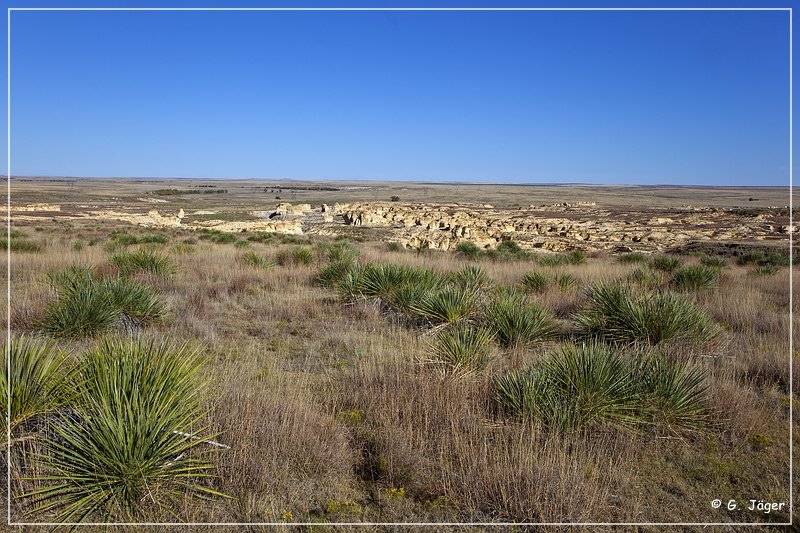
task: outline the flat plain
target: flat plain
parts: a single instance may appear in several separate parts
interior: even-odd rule
[[[20,178],[12,178],[11,248],[11,398],[11,514],[16,521],[115,521],[332,523],[337,522],[788,522],[790,397],[789,328],[790,225],[788,188],[502,185],[336,181]]]

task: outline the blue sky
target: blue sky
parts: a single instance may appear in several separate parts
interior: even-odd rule
[[[778,12],[24,12],[12,12],[12,175],[29,175],[436,180],[518,183],[559,182],[754,185],[788,184],[788,13]]]

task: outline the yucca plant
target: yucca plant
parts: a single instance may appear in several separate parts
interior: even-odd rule
[[[723,269],[726,265],[726,260],[722,257],[713,257],[705,255],[700,258],[701,264],[705,266],[718,269]]]
[[[494,332],[499,343],[505,347],[513,347],[551,338],[557,331],[553,317],[544,309],[534,304],[525,303],[523,298],[513,293],[497,294],[489,304],[486,314],[486,326]]]
[[[364,269],[358,265],[345,271],[336,286],[340,298],[347,302],[354,302],[359,299],[364,298],[363,287],[363,275]]]
[[[461,323],[440,332],[433,341],[426,363],[436,366],[441,373],[459,375],[482,370],[488,362],[491,356],[491,344],[494,336],[488,329],[473,326],[465,323]]]
[[[446,286],[437,290],[426,291],[419,302],[410,306],[411,312],[425,318],[434,324],[453,323],[466,319],[474,315],[477,311],[479,301],[478,294],[474,291],[451,286]]]
[[[541,293],[544,292],[549,284],[549,279],[547,275],[538,271],[531,271],[523,276],[521,283],[524,289],[531,292]]]
[[[112,256],[109,263],[116,268],[120,276],[127,277],[141,273],[146,273],[158,278],[166,278],[172,275],[176,272],[177,268],[172,259],[167,256],[157,253],[145,248],[140,249],[132,252],[121,252]]]
[[[660,355],[653,355],[643,359],[636,369],[636,382],[645,403],[642,409],[643,415],[648,417],[648,421],[656,426],[674,431],[685,430],[698,430],[708,423],[710,412],[710,403],[705,382],[707,373],[701,367]]]
[[[6,350],[0,366],[2,373],[0,377],[0,403],[3,413],[8,413],[10,425],[6,426],[6,416],[2,416],[2,438],[4,442],[10,431],[12,443],[26,433],[26,426],[62,407],[68,406],[73,399],[75,365],[71,364],[66,354],[48,340],[20,336],[12,339]],[[10,409],[8,401],[10,396]]]
[[[267,269],[271,268],[275,266],[275,262],[253,251],[244,253],[241,257],[242,262],[250,266],[261,269]]]
[[[689,291],[708,290],[714,288],[717,284],[719,277],[719,272],[717,269],[703,265],[693,265],[680,268],[675,273],[671,281],[671,285],[676,289],[682,291]]]
[[[641,263],[647,261],[647,255],[643,253],[639,252],[629,252],[616,257],[619,262],[628,264],[635,263]]]
[[[300,247],[293,250],[292,255],[294,264],[301,265],[310,265],[315,261],[316,257],[314,251],[309,248]]]
[[[571,290],[577,288],[579,284],[579,280],[574,276],[570,274],[566,273],[560,273],[555,276],[555,281],[558,286],[560,290],[565,291]]]
[[[452,273],[449,277],[450,281],[455,285],[464,289],[473,289],[475,290],[483,288],[491,284],[491,279],[484,269],[477,265],[467,265],[461,269]]]
[[[508,373],[495,382],[495,399],[505,413],[518,417],[531,417],[549,429],[562,432],[585,429],[595,425],[613,425],[640,428],[651,427],[666,428],[674,432],[701,429],[709,417],[708,401],[705,384],[705,371],[659,355],[633,353],[629,356],[608,345],[591,343],[579,345],[564,345],[559,352],[548,355],[537,363],[522,370]]]
[[[329,288],[335,288],[342,280],[347,272],[357,267],[357,263],[347,260],[340,260],[330,262],[323,267],[316,278],[315,281],[318,285]]]
[[[706,312],[685,295],[668,292],[642,293],[620,284],[608,284],[589,287],[586,292],[588,303],[587,307],[573,317],[581,329],[587,336],[598,336],[612,342],[629,343],[645,343],[653,345],[669,341],[683,341],[699,344],[708,342],[718,334],[719,329]]]
[[[359,257],[359,251],[355,248],[347,241],[340,241],[326,246],[324,250],[327,260],[331,262],[348,262],[353,263],[357,261]]]
[[[652,258],[650,262],[650,266],[655,269],[668,272],[671,272],[679,268],[683,265],[683,261],[674,255],[664,255],[659,255]]]
[[[751,274],[757,276],[764,276],[773,275],[777,273],[780,269],[780,268],[774,265],[770,264],[766,264],[762,265],[756,267],[750,271]]]
[[[143,326],[160,318],[164,315],[166,308],[163,300],[154,289],[131,280],[120,278],[111,278],[102,281],[99,288],[107,294],[111,306],[121,314],[123,318],[137,326]]]
[[[649,289],[656,289],[665,284],[665,277],[662,272],[648,267],[637,267],[627,277],[628,281],[638,286]]]
[[[212,465],[201,456],[210,437],[204,434],[206,414],[203,405],[207,389],[201,359],[197,351],[186,345],[174,346],[166,342],[112,339],[103,342],[87,356],[80,375],[76,409],[60,415],[53,424],[53,435],[45,441],[40,463],[46,474],[38,479],[45,485],[24,495],[30,502],[33,512],[55,513],[58,521],[80,522],[94,517],[102,521],[131,521],[147,516],[158,518],[162,513],[171,513],[186,496],[208,498],[219,494],[201,482],[212,475]]]
[[[467,241],[462,241],[457,244],[455,250],[456,250],[456,254],[465,258],[474,260],[480,258],[483,252],[477,245],[471,242]]]

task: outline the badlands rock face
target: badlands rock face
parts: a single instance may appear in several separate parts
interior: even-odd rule
[[[347,225],[392,228],[392,239],[406,247],[426,246],[433,249],[448,250],[463,242],[471,242],[482,248],[491,248],[505,240],[513,239],[524,248],[557,251],[580,249],[588,251],[607,250],[657,250],[681,245],[689,241],[706,240],[765,240],[798,230],[781,224],[771,217],[751,218],[739,217],[731,210],[687,206],[661,214],[604,210],[589,202],[535,206],[517,209],[497,209],[482,205],[448,204],[426,204],[404,205],[386,202],[357,204],[336,204],[333,209]]]
[[[485,249],[496,247],[501,242],[512,239],[524,248],[558,252],[579,249],[586,251],[656,251],[703,241],[748,241],[785,240],[789,233],[797,233],[798,227],[789,226],[787,210],[769,209],[755,214],[739,209],[684,206],[680,208],[656,208],[633,211],[600,208],[592,202],[550,204],[514,209],[502,209],[483,204],[439,203],[403,204],[396,202],[326,204],[318,205],[281,203],[272,208],[249,212],[250,220],[229,220],[230,212],[215,219],[216,212],[175,210],[168,214],[152,208],[147,212],[108,210],[80,210],[57,214],[63,217],[117,220],[141,226],[198,229],[207,228],[225,232],[262,231],[298,235],[306,233],[329,235],[346,232],[346,226],[382,228],[382,236],[407,248],[425,247],[441,250],[450,250],[462,242],[469,242]],[[12,207],[15,212],[30,212],[17,218],[35,218],[36,212],[47,212],[37,216],[53,216],[61,207],[47,203]]]

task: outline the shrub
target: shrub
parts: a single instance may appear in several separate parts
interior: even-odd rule
[[[140,249],[134,252],[123,252],[116,254],[111,257],[110,262],[117,270],[122,277],[128,277],[140,273],[147,273],[158,278],[165,278],[174,274],[177,269],[175,264],[172,259],[167,256],[159,254],[147,249]]]
[[[42,252],[45,245],[39,242],[26,240],[12,237],[10,247],[12,253],[16,252],[19,253],[37,253]],[[0,248],[4,251],[9,250],[9,240],[5,237],[0,237]]]
[[[469,372],[482,370],[488,362],[491,356],[491,345],[493,338],[492,332],[485,328],[479,328],[463,323],[446,329],[439,333],[435,338],[427,363],[438,366],[442,373],[464,374]]]
[[[579,280],[574,276],[570,274],[566,273],[560,273],[555,276],[555,280],[560,290],[565,291],[571,290],[576,288],[579,284]]]
[[[461,241],[456,246],[456,254],[465,258],[474,260],[480,258],[483,252],[477,245],[471,242],[467,241]]]
[[[522,298],[512,293],[497,295],[487,308],[486,321],[487,327],[494,332],[499,343],[505,347],[511,347],[527,344],[552,337],[557,331],[552,317],[547,311],[540,307],[532,304],[526,304]]]
[[[586,263],[586,257],[585,253],[579,250],[575,250],[567,254],[551,254],[538,257],[538,263],[545,266],[574,265]]]
[[[452,273],[449,278],[454,285],[463,289],[479,289],[487,286],[491,284],[491,279],[482,267],[475,265],[467,265],[461,269]]]
[[[759,264],[766,261],[766,255],[762,252],[746,252],[738,257],[737,261],[738,265],[743,266],[753,263]]]
[[[348,272],[357,266],[354,262],[343,260],[330,262],[321,269],[319,274],[316,279],[316,283],[324,287],[333,288],[337,286]]]
[[[10,413],[10,427],[6,427],[6,416],[2,416],[3,440],[10,431],[12,439],[21,438],[29,423],[49,414],[58,408],[68,405],[71,399],[70,388],[75,367],[68,364],[67,357],[49,341],[21,336],[12,340],[7,354],[11,364],[10,371],[5,356],[0,364],[2,371],[0,378],[0,403],[3,413]],[[12,399],[9,410],[8,398]],[[7,387],[10,382],[10,392]]]
[[[355,248],[347,241],[340,241],[335,243],[327,245],[324,249],[327,260],[333,262],[345,262],[343,261],[353,262],[357,261],[359,257],[359,251]]]
[[[185,496],[198,495],[205,498],[218,494],[199,482],[212,476],[212,465],[202,458],[203,446],[210,438],[201,434],[205,424],[203,402],[207,394],[198,353],[187,346],[173,347],[169,344],[129,340],[106,340],[89,354],[80,373],[77,409],[60,415],[54,425],[54,436],[46,440],[40,467],[46,472],[45,480],[51,484],[27,494],[37,512],[55,512],[58,521],[81,521],[96,516],[121,520],[133,520],[156,507],[161,511],[172,512]]]
[[[683,267],[676,271],[670,283],[676,290],[687,291],[708,290],[714,288],[717,284],[719,277],[719,272],[717,269],[703,265],[692,265]]]
[[[388,251],[393,252],[400,252],[404,251],[404,248],[402,244],[398,242],[394,241],[390,242],[388,242],[386,247]]]
[[[524,275],[522,279],[522,286],[527,290],[532,292],[541,293],[545,291],[549,283],[548,277],[543,273],[537,271],[533,271]]]
[[[300,265],[310,265],[315,261],[316,257],[314,251],[308,248],[296,248],[293,252],[294,263]]]
[[[437,290],[427,290],[422,294],[419,302],[409,306],[411,312],[426,318],[433,323],[454,323],[468,318],[474,315],[477,310],[478,300],[477,295],[474,291],[451,286],[446,286]]]
[[[620,262],[628,264],[633,263],[639,263],[647,261],[647,255],[643,253],[639,252],[631,252],[620,255],[616,258]]]
[[[85,246],[83,241],[79,240],[76,240],[71,243],[71,249],[75,251],[82,251],[84,247]]]
[[[682,266],[683,262],[680,258],[670,255],[659,255],[652,258],[650,262],[650,266],[655,269],[667,272],[671,272]]]
[[[751,274],[758,276],[764,276],[776,274],[780,269],[780,268],[774,265],[770,264],[767,264],[758,266],[751,270]]]
[[[399,202],[401,197],[394,195],[390,197],[390,200],[393,202]]]
[[[209,239],[213,242],[217,244],[230,244],[235,242],[238,240],[235,234],[230,233],[226,233],[217,231],[209,235]]]
[[[251,246],[251,242],[246,240],[239,240],[234,243],[234,247],[239,249],[244,248]]]
[[[629,358],[611,347],[601,344],[585,344],[578,346],[565,344],[559,352],[545,357],[539,363],[522,370],[508,373],[495,382],[495,399],[504,411],[513,416],[533,418],[548,428],[562,432],[579,429],[586,429],[592,425],[604,425],[665,427],[673,431],[685,429],[693,430],[701,428],[708,416],[708,402],[704,385],[705,371],[687,364],[648,354],[640,358]]]
[[[255,252],[245,252],[241,257],[242,262],[248,265],[256,268],[265,269],[271,268],[275,266],[275,262]]]
[[[656,289],[662,286],[665,282],[664,275],[659,271],[644,267],[636,267],[630,274],[627,279],[632,283],[648,289]]]
[[[165,310],[165,304],[155,290],[128,279],[116,278],[97,280],[93,269],[84,267],[71,267],[52,274],[47,278],[57,294],[56,300],[49,305],[40,326],[45,331],[57,337],[76,338],[96,336],[119,324],[127,324],[133,326],[143,326],[161,317]]]
[[[597,285],[587,289],[588,306],[573,317],[585,335],[596,335],[613,342],[626,343],[640,342],[654,345],[668,341],[685,341],[699,344],[708,342],[718,334],[718,328],[706,312],[695,305],[693,301],[684,295],[669,292],[637,293],[622,285]]]
[[[247,237],[247,240],[251,242],[263,243],[267,243],[274,239],[275,234],[271,232],[261,232],[254,234]]]
[[[499,258],[506,260],[517,260],[530,258],[530,253],[522,249],[519,244],[512,240],[508,239],[501,242],[497,245],[496,250],[497,254],[499,254]]]
[[[724,258],[720,257],[702,256],[700,259],[701,264],[708,267],[720,269],[726,267],[726,262]]]

